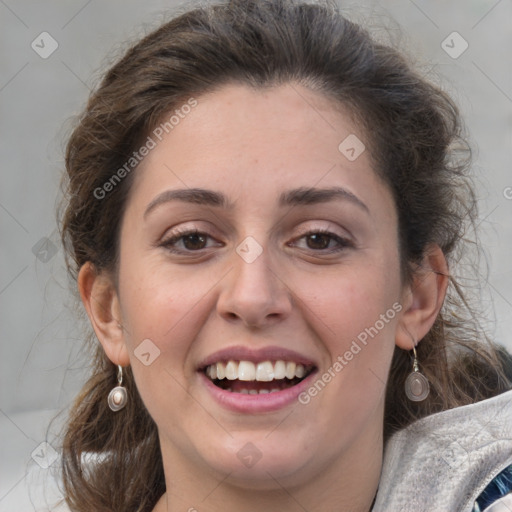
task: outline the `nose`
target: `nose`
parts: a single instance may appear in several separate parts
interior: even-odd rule
[[[264,327],[273,323],[281,321],[289,315],[292,309],[292,298],[291,291],[287,286],[277,270],[272,268],[266,251],[262,252],[254,261],[247,261],[234,251],[233,258],[234,267],[228,274],[223,282],[222,287],[217,303],[217,311],[221,317],[231,322],[236,321],[242,322],[248,327]]]

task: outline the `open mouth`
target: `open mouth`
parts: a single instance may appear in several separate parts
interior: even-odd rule
[[[315,367],[311,365],[305,365],[291,361],[278,360],[274,361],[264,361],[257,363],[243,360],[239,361],[231,360],[227,361],[221,361],[207,366],[202,369],[207,378],[211,380],[214,385],[224,390],[236,393],[255,395],[278,392],[292,387],[298,384],[314,371]]]

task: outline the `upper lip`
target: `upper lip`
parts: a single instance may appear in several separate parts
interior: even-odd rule
[[[277,346],[270,346],[259,349],[251,348],[239,345],[225,348],[211,354],[199,363],[198,368],[200,371],[212,364],[219,362],[232,360],[237,361],[249,361],[256,363],[266,361],[274,361],[281,360],[299,363],[305,366],[317,366],[314,360],[298,352]]]

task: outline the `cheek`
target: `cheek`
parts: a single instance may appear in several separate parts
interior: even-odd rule
[[[203,274],[202,277],[188,275],[188,279],[182,279],[174,273],[170,275],[165,266],[141,265],[137,270],[126,263],[120,274],[120,283],[124,279],[121,293],[121,306],[125,331],[125,341],[129,351],[131,364],[138,391],[150,414],[157,423],[177,432],[181,429],[179,417],[169,413],[171,403],[173,411],[188,411],[194,404],[185,390],[187,380],[193,370],[186,364],[193,344],[208,316],[208,311],[204,306],[208,301],[208,292],[217,280]]]
[[[396,325],[401,307],[399,302],[400,292],[399,268],[396,260],[382,266],[366,264],[359,267],[354,266],[327,279],[323,278],[315,282],[315,293],[311,293],[313,282],[304,282],[302,290],[305,306],[303,310],[327,354],[326,366],[319,373],[313,387],[308,390],[303,402],[315,401],[321,410],[331,409],[332,414],[324,427],[328,430],[329,421],[351,416],[356,424],[362,425],[375,408],[382,402],[388,372],[394,350]]]
[[[120,269],[119,278],[120,284],[121,310],[126,333],[125,339],[132,358],[138,354],[141,341],[149,339],[157,347],[160,359],[165,361],[166,368],[182,380],[185,362],[190,349],[211,312],[211,293],[219,279],[217,272],[191,272],[189,267],[182,270],[165,262],[157,261],[138,259],[133,255],[124,259]],[[139,365],[135,363],[134,369],[135,373]]]
[[[352,268],[350,273],[316,283],[323,284],[323,292],[307,293],[308,285],[304,283],[303,294],[305,301],[304,313],[328,356],[328,360],[301,399],[301,404],[311,404],[318,411],[324,411],[317,419],[319,429],[325,432],[326,441],[334,447],[340,447],[349,442],[367,424],[380,420],[383,406],[387,379],[395,344],[395,331],[401,305],[398,301],[400,288],[398,268],[387,273],[375,269],[372,273],[367,265],[359,271]],[[345,425],[347,417],[351,418],[351,428],[332,429],[333,424]]]
[[[329,345],[343,347],[348,341],[355,338],[378,321],[379,330],[389,331],[397,312],[393,310],[386,316],[386,313],[400,297],[400,280],[398,266],[395,261],[394,265],[380,267],[367,265],[355,266],[345,270],[341,269],[336,273],[317,277],[313,280],[303,280],[298,293],[306,306],[305,311],[311,310],[311,320],[319,329],[322,334],[322,338],[329,340]],[[386,328],[383,329],[380,321],[381,315],[385,315]]]

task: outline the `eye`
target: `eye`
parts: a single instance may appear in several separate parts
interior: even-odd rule
[[[208,239],[214,240],[209,234],[193,229],[188,230],[179,231],[163,241],[160,245],[172,252],[177,253],[197,252],[212,247],[212,245],[208,246],[207,247]],[[218,244],[212,244],[218,246],[222,244],[216,243]]]
[[[305,239],[306,243],[305,249],[310,249],[316,251],[324,251],[330,253],[342,251],[342,250],[353,247],[354,245],[351,241],[327,230],[316,229],[306,232],[291,245],[298,246],[297,241]]]

